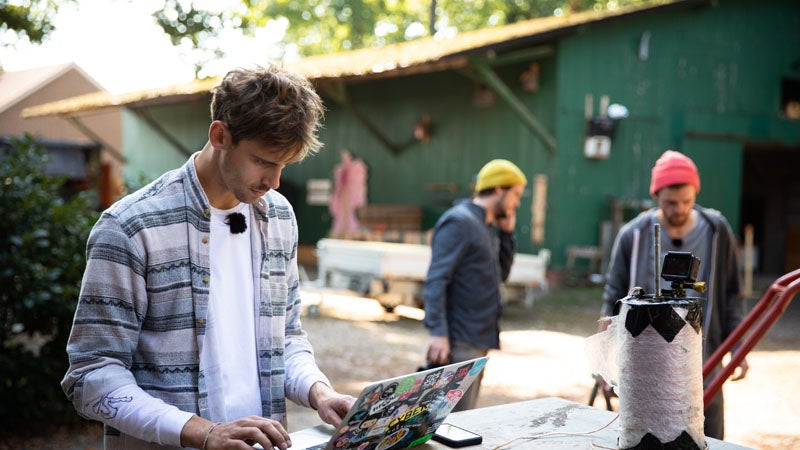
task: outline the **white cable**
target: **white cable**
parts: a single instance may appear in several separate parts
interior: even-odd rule
[[[532,440],[541,439],[554,436],[588,436],[603,430],[609,426],[619,418],[619,415],[615,415],[609,422],[599,428],[590,431],[582,432],[548,432],[532,435],[520,436],[507,441],[492,448],[491,450],[498,450],[511,444],[519,440]],[[593,446],[598,444],[591,443],[592,447]]]

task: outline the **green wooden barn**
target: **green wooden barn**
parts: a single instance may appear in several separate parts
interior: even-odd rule
[[[528,175],[529,186],[519,211],[517,234],[520,252],[535,253],[543,247],[552,251],[551,268],[588,267],[598,271],[618,225],[652,203],[648,193],[650,169],[661,152],[674,148],[694,158],[703,179],[697,203],[722,210],[743,241],[748,224],[753,226],[757,271],[776,275],[800,267],[800,78],[800,3],[795,0],[684,0],[616,10],[549,17],[457,35],[448,39],[423,39],[390,46],[308,58],[285,65],[313,79],[329,110],[321,137],[326,147],[320,154],[285,170],[281,189],[295,204],[303,243],[312,244],[330,233],[331,216],[325,203],[327,184],[345,149],[368,166],[368,202],[376,208],[409,207],[417,212],[413,227],[426,231],[455,199],[470,196],[472,178],[483,163],[496,157],[514,160]],[[123,146],[128,180],[148,179],[181,164],[207,141],[209,91],[215,79],[112,97],[106,94],[79,97],[28,109],[27,116],[61,115],[80,125],[83,116],[106,107],[123,107]]]

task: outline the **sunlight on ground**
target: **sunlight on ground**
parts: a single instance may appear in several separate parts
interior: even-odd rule
[[[301,293],[303,305],[310,314],[314,315],[321,314],[339,319],[359,321],[375,321],[384,319],[385,311],[377,301],[370,299],[356,296],[346,291],[328,290],[306,290]]]
[[[587,398],[593,383],[584,350],[585,338],[562,333],[540,330],[514,331],[503,332],[501,336],[501,350],[489,352],[490,360],[487,366],[482,387],[486,394],[498,394],[504,398],[512,397],[520,401],[535,398],[551,396],[560,396],[565,398],[578,396]]]
[[[734,382],[727,382],[724,386],[726,421],[726,440],[757,448],[800,448],[800,399],[793,397],[800,373],[800,351],[755,351],[746,356],[750,367],[746,379]],[[771,414],[753,414],[754,409],[766,407],[771,410]],[[791,392],[787,398],[786,390]],[[757,430],[758,435],[753,434]]]
[[[345,320],[362,321],[392,321],[402,317],[421,321],[424,317],[424,310],[403,305],[399,305],[394,308],[393,315],[388,314],[378,301],[374,299],[362,297],[350,291],[316,288],[305,288],[301,292],[303,306],[309,314],[322,314],[326,316]]]

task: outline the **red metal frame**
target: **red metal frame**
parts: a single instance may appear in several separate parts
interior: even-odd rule
[[[739,325],[703,365],[703,378],[706,379],[709,375],[721,362],[724,356],[736,346],[747,332],[752,328],[752,332],[742,341],[740,345],[732,355],[730,362],[717,372],[704,391],[704,404],[708,404],[743,359],[749,353],[784,312],[794,296],[800,289],[800,268],[779,278],[770,286],[761,299]]]

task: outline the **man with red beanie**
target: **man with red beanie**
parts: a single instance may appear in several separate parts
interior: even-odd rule
[[[606,276],[600,325],[601,330],[608,326],[608,320],[602,320],[618,313],[617,300],[626,297],[631,287],[643,287],[648,294],[655,292],[653,225],[661,224],[661,262],[668,251],[690,252],[701,260],[698,280],[707,281],[708,289],[704,294],[691,292],[701,297],[703,310],[703,360],[707,360],[742,320],[745,312],[740,286],[736,243],[731,227],[719,211],[702,207],[694,203],[700,190],[700,179],[697,168],[692,160],[680,152],[667,149],[652,167],[650,193],[656,202],[656,207],[644,212],[621,228],[615,240]],[[724,407],[721,389],[705,409],[705,435],[723,440],[724,432]],[[744,359],[733,380],[743,379],[749,367]],[[606,392],[611,394],[609,387],[604,385]]]

